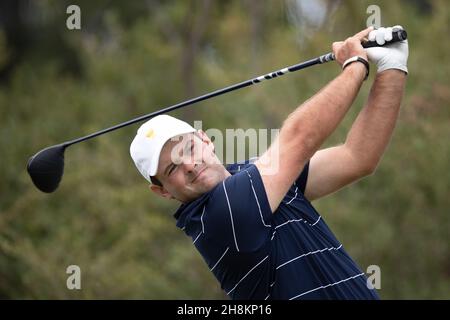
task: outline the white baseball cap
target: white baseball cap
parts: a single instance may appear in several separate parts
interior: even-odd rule
[[[137,168],[144,178],[151,183],[150,177],[156,175],[159,161],[160,154],[165,143],[173,137],[188,133],[197,132],[192,126],[185,122],[168,115],[161,115],[153,118],[141,125],[137,132],[137,133],[130,146],[130,154]]]

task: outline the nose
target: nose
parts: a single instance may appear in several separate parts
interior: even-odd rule
[[[192,159],[184,159],[183,164],[185,171],[185,172],[190,173],[194,171],[196,166],[196,165]]]
[[[183,160],[183,167],[186,174],[196,174],[199,168],[200,164],[200,162],[193,157],[185,157]]]

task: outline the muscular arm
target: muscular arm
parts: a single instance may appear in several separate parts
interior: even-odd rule
[[[372,173],[378,164],[391,138],[398,116],[404,90],[406,75],[402,71],[391,69],[378,74],[371,89],[366,105],[359,114],[352,126],[343,145],[318,151],[311,159],[308,179],[304,195],[311,201],[336,191],[344,186]]]
[[[406,79],[406,74],[401,71],[392,69],[382,72],[377,76],[371,89],[367,104],[357,117],[347,137],[345,144],[354,155],[363,163],[368,171],[373,171],[378,164],[389,142],[397,120],[404,91]]]
[[[347,66],[345,70],[318,93],[304,103],[288,116],[284,122],[279,135],[268,149],[255,163],[260,172],[271,210],[275,212],[287,191],[296,179],[306,163],[318,149],[327,137],[334,131],[345,115],[358,93],[366,73],[365,66],[358,61]],[[342,42],[335,42],[332,47],[338,63],[342,65],[345,60],[357,55],[366,59],[368,58],[360,42],[368,35],[372,28],[368,28]]]
[[[261,173],[271,209],[273,213],[307,161],[317,150],[324,141],[335,129],[341,121],[356,97],[365,76],[365,66],[360,63],[352,63],[342,73],[318,93],[295,110],[285,121],[277,138],[270,147],[255,163]]]

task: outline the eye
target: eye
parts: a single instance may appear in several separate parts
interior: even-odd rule
[[[171,167],[171,168],[168,173],[168,175],[169,177],[171,173],[176,169],[177,165],[173,164]]]

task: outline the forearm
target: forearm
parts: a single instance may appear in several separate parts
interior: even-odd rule
[[[363,64],[359,63],[353,63],[346,68],[343,72],[319,92],[296,109],[285,121],[280,132],[280,143],[287,144],[299,151],[300,160],[304,160],[310,158],[318,149],[327,137],[331,135],[346,114],[358,93],[365,76],[365,68]]]
[[[397,70],[387,70],[377,75],[371,90],[366,104],[359,114],[347,136],[345,144],[353,155],[363,167],[372,172],[379,162],[389,142],[395,127],[399,112],[405,84],[406,76],[404,72]]]

